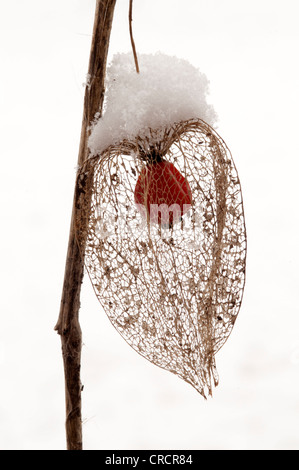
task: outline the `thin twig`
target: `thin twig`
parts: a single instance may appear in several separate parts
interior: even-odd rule
[[[87,175],[76,181],[66,262],[64,280],[59,317],[55,329],[61,337],[65,382],[66,414],[66,437],[68,450],[82,450],[81,392],[82,388],[80,377],[82,336],[79,321],[80,295],[84,272],[84,257],[85,243],[79,248],[75,232],[75,222],[81,215],[83,211],[88,212],[91,199],[91,187],[92,175]],[[97,0],[96,5],[88,74],[90,82],[85,91],[83,116],[78,161],[79,168],[88,156],[88,147],[89,127],[97,112],[101,114],[104,96],[104,82],[108,50],[113,17],[116,0]],[[88,223],[88,217],[86,217],[86,226]]]
[[[133,0],[130,0],[129,9],[129,26],[130,36],[133,53],[135,64],[136,72],[138,73],[140,72],[139,69],[138,61],[135,44],[133,37],[132,24],[132,14],[133,4]]]

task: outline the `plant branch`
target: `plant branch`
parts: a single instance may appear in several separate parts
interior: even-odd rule
[[[132,24],[132,14],[133,4],[133,0],[130,0],[129,9],[129,28],[131,43],[135,64],[136,72],[139,73],[139,68],[138,61],[135,44],[133,37]]]
[[[76,181],[75,188],[69,237],[59,317],[55,329],[61,337],[65,381],[66,417],[66,437],[68,450],[82,450],[81,393],[82,389],[80,378],[81,358],[82,336],[79,321],[80,295],[84,272],[84,246],[79,248],[75,233],[75,223],[83,209],[90,207],[91,194],[91,176],[87,174],[84,180]],[[79,168],[88,156],[88,147],[89,127],[97,112],[101,115],[104,97],[104,83],[108,50],[114,11],[116,0],[97,0],[96,4],[94,24],[88,71],[88,84],[85,90],[83,116],[78,161]]]

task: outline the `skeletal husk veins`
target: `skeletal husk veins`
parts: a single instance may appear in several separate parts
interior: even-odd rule
[[[215,355],[223,345],[231,333],[241,305],[245,280],[246,248],[246,233],[241,189],[238,174],[227,146],[212,127],[197,118],[177,123],[166,129],[151,130],[152,139],[139,138],[109,147],[99,155],[88,159],[78,173],[78,184],[87,173],[92,180],[91,208],[82,208],[76,221],[78,242],[85,252],[85,264],[96,294],[113,325],[131,347],[151,362],[177,375],[190,384],[205,397],[212,392],[212,386],[218,384],[218,376],[215,363]],[[181,222],[165,227],[151,222],[150,218],[144,219],[134,204],[134,189],[140,172],[153,156],[158,156],[173,164],[189,183],[192,194],[192,208],[181,218]],[[88,231],[83,229],[87,217]]]

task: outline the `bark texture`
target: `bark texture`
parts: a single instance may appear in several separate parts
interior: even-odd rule
[[[80,212],[90,205],[92,177],[87,175],[76,179],[69,238],[67,253],[64,279],[59,317],[55,329],[61,337],[65,379],[66,417],[66,437],[68,450],[82,450],[81,392],[82,388],[80,377],[81,357],[82,335],[79,320],[80,294],[84,271],[84,250],[80,250],[75,235],[75,220],[81,217]],[[90,55],[87,85],[85,91],[83,117],[78,162],[79,169],[88,156],[88,148],[89,126],[97,113],[101,114],[104,97],[104,83],[108,50],[114,11],[116,0],[97,0],[96,5],[94,25]],[[88,226],[88,216],[85,222]]]

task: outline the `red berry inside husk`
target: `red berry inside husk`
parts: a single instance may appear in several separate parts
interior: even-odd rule
[[[191,208],[192,198],[191,190],[188,182],[184,176],[179,172],[173,164],[164,160],[148,163],[142,170],[137,181],[134,193],[135,202],[138,209],[144,217],[154,223],[170,227],[175,223],[180,221],[183,215]]]

